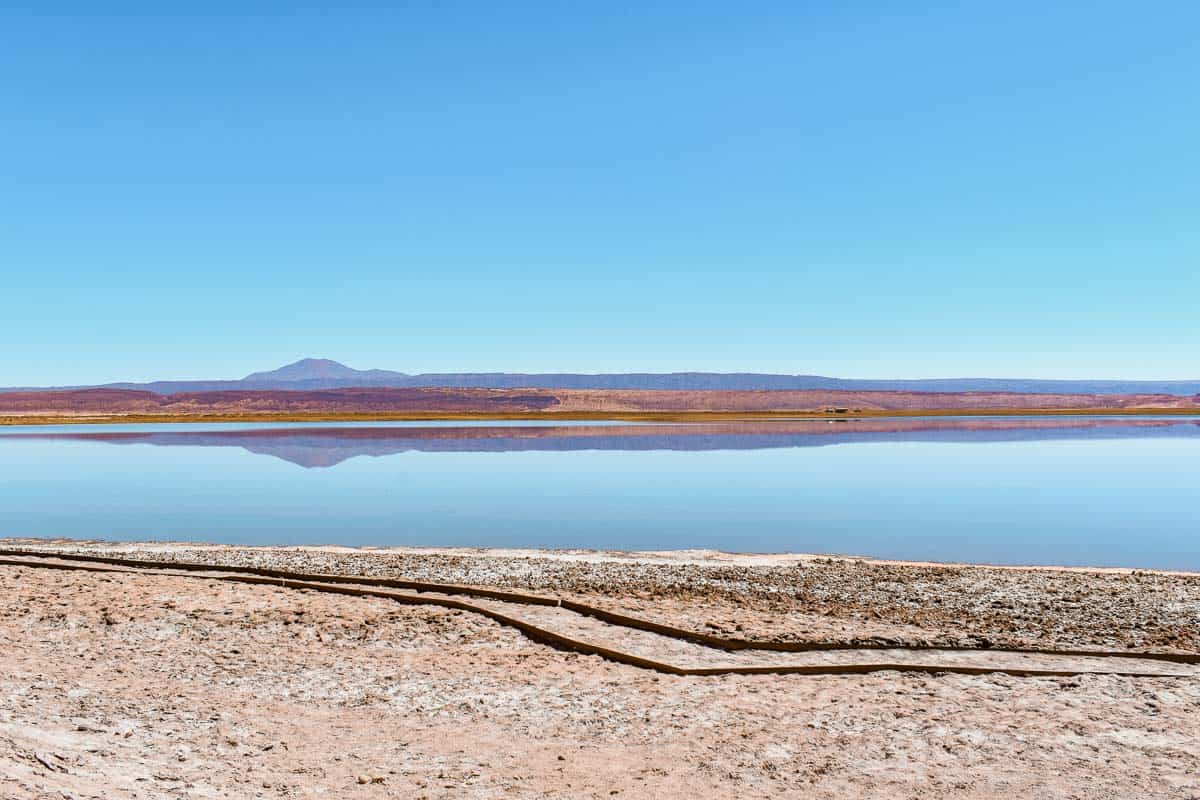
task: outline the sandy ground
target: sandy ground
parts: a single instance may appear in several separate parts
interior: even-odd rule
[[[398,578],[547,592],[697,630],[751,640],[780,640],[1117,649],[1200,652],[1200,573],[1169,573],[1139,570],[989,567],[879,561],[804,555],[740,555],[703,551],[636,553],[397,548],[359,549],[332,546],[295,548],[133,543],[119,544],[6,540],[9,545],[76,552],[109,553],[142,559],[281,568],[296,571]]]
[[[672,677],[548,648],[474,614],[360,598],[158,575],[107,575],[0,566],[0,798],[321,797],[485,798],[874,797],[1200,798],[1200,680],[1092,676],[1058,679],[938,675]],[[748,638],[878,636],[958,639],[1018,627],[1012,637],[1045,643],[1119,643],[1128,649],[1190,642],[1200,616],[1200,578],[1114,572],[1003,570],[874,564],[822,559],[779,565],[717,562],[706,558],[552,557],[451,553],[155,548],[160,558],[279,563],[321,571],[363,572],[571,593],[710,630],[724,627]],[[1055,624],[1016,623],[1050,602]],[[979,620],[962,617],[997,600],[1011,605]]]

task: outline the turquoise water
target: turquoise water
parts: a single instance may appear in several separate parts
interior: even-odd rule
[[[982,418],[950,420],[776,422],[714,425],[348,424],[71,426],[0,429],[0,536],[183,540],[264,544],[437,545],[644,549],[715,548],[729,551],[846,553],[888,558],[1200,569],[1200,419],[1059,418],[1051,419]]]

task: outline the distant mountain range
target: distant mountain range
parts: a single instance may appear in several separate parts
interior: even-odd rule
[[[380,369],[358,370],[332,360],[307,358],[271,371],[253,373],[239,380],[156,381],[147,383],[124,382],[92,386],[53,387],[70,389],[101,388],[147,391],[164,395],[180,393],[238,390],[287,390],[306,391],[354,387],[397,388],[450,388],[622,390],[731,391],[856,391],[1056,393],[1089,394],[1164,394],[1184,396],[1200,395],[1200,380],[1168,381],[1070,380],[978,378],[878,380],[833,378],[824,376],[747,373],[710,373],[706,372],[590,374],[568,373],[525,374],[521,373],[440,373],[410,374]],[[26,387],[0,391],[31,391]]]

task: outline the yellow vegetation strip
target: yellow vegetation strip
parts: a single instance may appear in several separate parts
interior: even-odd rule
[[[308,590],[341,595],[382,598],[409,605],[434,605],[478,614],[518,630],[531,639],[557,648],[599,656],[624,664],[679,676],[747,675],[760,674],[844,675],[889,671],[978,675],[998,673],[1021,677],[1066,677],[1087,674],[1166,678],[1196,677],[1185,673],[1085,669],[1079,670],[949,664],[896,663],[735,665],[707,667],[684,667],[569,636],[494,609],[451,597],[437,597],[426,593],[472,596],[520,604],[560,607],[619,626],[638,629],[723,650],[768,650],[796,652],[885,649],[890,650],[976,652],[982,654],[1034,655],[1167,661],[1184,664],[1200,664],[1200,654],[1035,649],[1011,650],[929,646],[786,643],[760,643],[714,637],[618,614],[584,604],[543,596],[447,584],[349,576],[294,573],[276,569],[158,561],[0,548],[0,565],[8,566],[107,573],[161,575]],[[400,592],[396,588],[414,590],[418,593]]]
[[[382,422],[405,421],[571,421],[692,422],[783,420],[840,420],[873,418],[1017,416],[1026,417],[1087,416],[1198,416],[1199,406],[1159,407],[1001,408],[865,409],[861,412],[828,413],[818,409],[734,410],[636,410],[480,412],[304,412],[300,411],[181,413],[107,413],[0,415],[0,426],[35,425],[262,422]]]

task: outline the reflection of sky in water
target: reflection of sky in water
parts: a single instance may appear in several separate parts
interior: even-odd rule
[[[881,430],[881,422],[779,424],[534,429],[509,425],[285,426],[240,425],[23,428],[0,431],[0,535],[178,539],[256,543],[313,543],[658,548],[710,547],[727,550],[833,552],[916,559],[1120,565],[1200,569],[1200,426],[1190,419],[1136,420],[1070,418],[1065,420],[897,420],[896,430]]]

